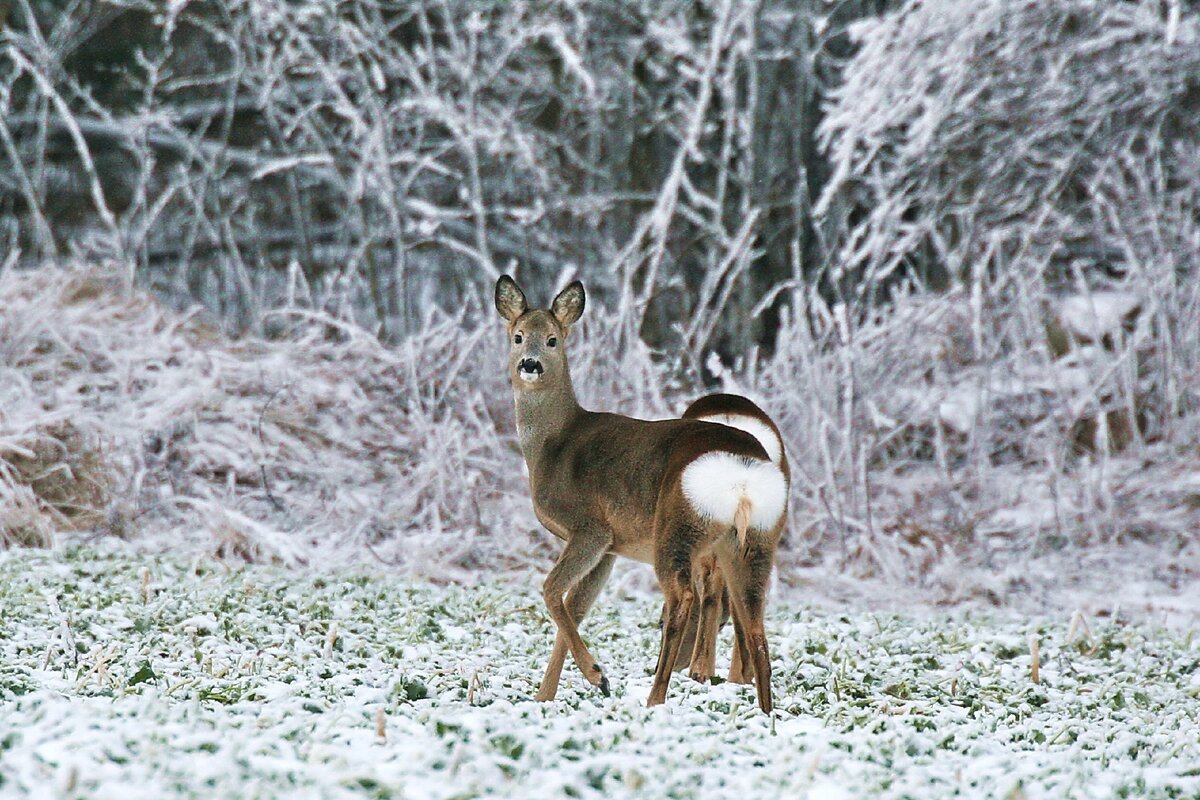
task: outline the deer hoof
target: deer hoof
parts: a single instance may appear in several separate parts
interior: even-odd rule
[[[606,676],[602,675],[598,687],[602,695],[607,698],[611,696],[610,688],[610,684]]]

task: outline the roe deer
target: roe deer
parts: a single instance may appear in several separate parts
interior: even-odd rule
[[[495,287],[495,306],[506,322],[511,345],[508,366],[514,392],[518,435],[527,466],[535,513],[541,522],[567,544],[543,585],[543,597],[557,630],[554,648],[537,698],[553,699],[568,649],[586,679],[607,696],[609,681],[581,638],[577,626],[594,601],[618,554],[653,564],[665,597],[662,643],[648,705],[664,703],[671,673],[696,596],[694,576],[698,564],[711,555],[719,566],[754,681],[761,710],[772,711],[769,652],[763,624],[766,590],[787,501],[788,477],[755,436],[737,428],[694,419],[648,421],[580,408],[572,388],[566,353],[568,332],[584,311],[585,292],[577,280],[558,293],[549,310],[530,310],[518,285],[505,274]]]
[[[736,617],[736,611],[729,606],[723,580],[715,555],[707,555],[697,565],[697,589],[700,610],[689,673],[694,680],[706,682],[715,674],[716,636],[726,609],[734,613],[734,647],[728,678],[732,683],[751,683],[750,656],[743,630]],[[780,430],[771,417],[749,399],[739,395],[715,393],[698,398],[683,413],[682,418],[693,419],[730,426],[750,433],[760,442],[772,461],[777,464],[790,485],[790,471]],[[776,545],[786,525],[786,506],[776,526],[768,535]]]

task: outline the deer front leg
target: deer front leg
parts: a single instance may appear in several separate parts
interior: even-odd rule
[[[565,548],[543,584],[543,597],[549,613],[557,628],[556,638],[563,637],[577,665],[588,682],[597,687],[607,697],[610,693],[608,680],[579,635],[575,620],[564,602],[564,595],[578,584],[596,568],[605,557],[611,544],[610,537],[576,532],[568,540]]]
[[[575,622],[576,626],[580,624],[594,602],[610,574],[615,558],[612,554],[606,554],[594,568],[567,593],[566,602],[567,610]],[[553,700],[556,696],[562,669],[568,649],[567,637],[560,630],[556,635],[554,648],[535,699],[542,701]]]

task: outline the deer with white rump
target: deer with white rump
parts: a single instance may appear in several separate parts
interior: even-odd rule
[[[536,698],[548,701],[556,695],[560,672],[568,650],[586,679],[607,696],[609,681],[580,636],[578,626],[609,574],[616,554],[652,564],[665,595],[662,642],[648,705],[663,704],[694,602],[715,591],[698,580],[714,557],[730,602],[743,668],[753,677],[761,710],[771,712],[770,657],[763,622],[768,581],[785,516],[789,477],[753,432],[697,418],[651,421],[583,409],[574,397],[565,344],[585,306],[583,285],[576,280],[557,295],[549,310],[530,310],[519,286],[506,274],[495,285],[495,307],[507,323],[510,344],[509,369],[515,397],[518,437],[527,464],[534,509],[540,521],[567,545],[543,584],[544,601],[557,628],[555,646]],[[714,646],[698,634],[697,653]]]

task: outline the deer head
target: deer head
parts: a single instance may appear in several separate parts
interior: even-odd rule
[[[511,277],[504,275],[497,282],[495,290],[495,303],[498,313],[506,320],[510,344],[509,373],[516,392],[537,392],[561,389],[570,384],[565,345],[571,326],[581,317],[585,303],[585,292],[581,282],[575,280],[558,294],[548,310],[530,310],[523,292]]]

